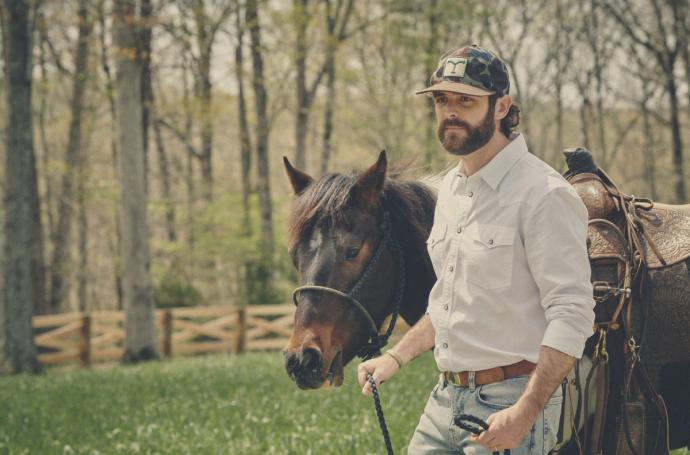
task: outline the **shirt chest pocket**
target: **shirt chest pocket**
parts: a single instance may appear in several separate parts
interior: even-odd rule
[[[426,243],[427,243],[427,250],[431,260],[437,276],[442,266],[445,259],[445,240],[448,227],[446,223],[438,223],[433,225],[432,229]]]
[[[468,281],[484,289],[497,289],[511,285],[513,264],[515,235],[515,228],[505,226],[478,224],[476,229],[468,233],[469,240],[466,251],[466,258],[468,266]]]

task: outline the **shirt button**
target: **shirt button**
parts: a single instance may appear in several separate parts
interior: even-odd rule
[[[443,306],[443,309],[446,311],[448,311],[448,307],[449,308],[447,304]]]
[[[451,265],[450,267],[449,265],[449,269],[448,267],[449,272],[453,272],[454,271],[454,267]]]
[[[493,239],[489,239],[488,242],[489,245],[492,245],[494,243]]]
[[[458,227],[456,230],[457,233],[461,233],[462,231],[462,227]]]
[[[472,196],[473,198],[473,192],[471,191],[469,192],[468,192],[467,196],[471,198]]]
[[[443,343],[443,348],[448,348],[448,344],[447,343]]]

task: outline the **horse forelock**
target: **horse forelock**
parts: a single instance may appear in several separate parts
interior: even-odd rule
[[[291,248],[311,230],[327,221],[333,223],[347,223],[348,221],[343,217],[345,208],[350,200],[351,189],[356,181],[355,175],[349,176],[337,173],[331,173],[325,175],[311,185],[300,195],[294,200],[292,213],[289,220],[288,235],[288,243]]]
[[[347,227],[353,222],[345,217],[345,209],[351,201],[352,189],[357,180],[357,171],[349,175],[334,173],[327,174],[311,185],[295,199],[289,222],[288,233],[289,248],[292,248],[313,229],[326,223]],[[391,215],[393,228],[402,240],[419,240],[428,234],[424,226],[428,219],[429,213],[433,214],[435,202],[435,192],[427,183],[434,185],[433,178],[422,181],[407,179],[402,172],[392,171],[392,177],[385,179],[381,200]]]

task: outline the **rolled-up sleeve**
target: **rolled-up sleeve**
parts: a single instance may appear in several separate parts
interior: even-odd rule
[[[582,356],[586,339],[593,334],[594,312],[594,304],[591,280],[591,270],[587,252],[587,233],[588,219],[586,207],[573,188],[558,186],[547,192],[527,213],[524,223],[525,250],[530,271],[539,289],[541,304],[545,312],[547,327],[541,344],[578,358]]]

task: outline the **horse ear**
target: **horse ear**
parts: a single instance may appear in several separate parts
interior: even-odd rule
[[[382,150],[379,155],[378,160],[358,177],[353,189],[356,189],[358,196],[366,203],[373,205],[377,202],[384,185],[387,167],[387,159],[385,150]]]
[[[292,166],[287,157],[283,156],[284,165],[295,195],[299,195],[313,182],[313,178],[307,174],[299,170]]]

